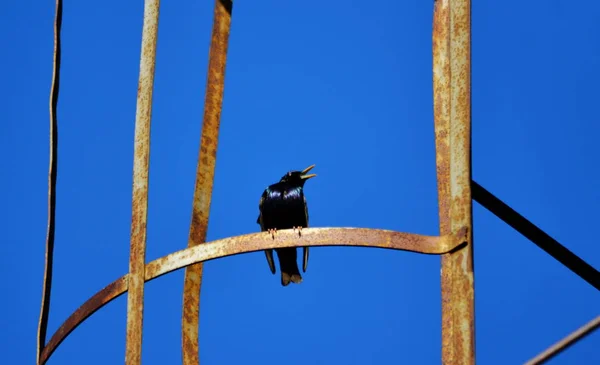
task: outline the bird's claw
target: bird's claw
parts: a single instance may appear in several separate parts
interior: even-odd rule
[[[268,233],[270,233],[271,234],[273,239],[275,239],[275,238],[277,231],[276,229],[268,229]]]
[[[295,233],[296,229],[298,230],[298,233],[301,238],[301,234],[302,226],[294,226],[293,229]]]

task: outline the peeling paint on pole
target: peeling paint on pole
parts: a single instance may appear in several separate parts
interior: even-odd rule
[[[451,234],[462,227],[468,227],[468,243],[464,248],[442,256],[441,284],[442,292],[442,364],[475,364],[474,323],[474,286],[472,232],[472,204],[470,187],[471,171],[470,141],[471,137],[470,50],[470,0],[437,0],[434,5],[433,40],[434,119],[435,124],[440,230],[441,235]]]
[[[231,18],[232,2],[228,0],[216,0],[210,49],[203,121],[199,157],[198,157],[191,223],[188,242],[188,248],[204,243],[206,239],[215,169],[221,111],[223,98],[226,62]],[[202,262],[187,268],[185,272],[183,302],[182,331],[182,345],[183,365],[199,365],[199,316],[200,294],[203,270]]]
[[[144,13],[141,54],[135,126],[134,161],[131,234],[128,285],[126,348],[125,363],[129,365],[136,365],[141,363],[141,355],[144,301],[144,286],[147,220],[149,167],[150,147],[150,133],[153,85],[154,81],[156,48],[158,28],[159,0],[146,0],[144,6]]]

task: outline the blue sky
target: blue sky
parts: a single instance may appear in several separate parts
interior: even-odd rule
[[[235,2],[213,199],[208,236],[210,240],[257,231],[258,200],[263,189],[291,169],[301,169],[315,162],[317,177],[306,184],[312,226],[348,226],[380,228],[434,235],[438,233],[432,99],[431,40],[432,1],[328,1],[271,1]],[[595,230],[600,202],[597,139],[600,129],[596,105],[600,80],[600,5],[593,1],[512,1],[472,3],[473,178],[598,269],[600,256]],[[440,257],[372,249],[348,248],[314,248],[303,284],[282,288],[260,252],[207,262],[201,300],[200,355],[203,364],[347,364],[440,364]],[[55,262],[49,335],[86,299],[128,270],[134,120],[143,9],[143,1],[68,2],[64,6],[63,53],[59,107],[59,160]],[[54,2],[25,0],[6,3],[0,24],[0,41],[3,46],[3,121],[0,125],[2,223],[0,301],[0,343],[6,364],[33,363],[41,290],[47,210],[48,100],[52,66]],[[520,364],[599,314],[600,294],[475,202],[474,212],[477,361],[482,364]],[[204,96],[213,1],[161,2],[152,127],[147,261],[186,247]],[[150,282],[146,288],[143,364],[180,364],[180,325],[183,270]],[[124,361],[126,297],[122,296],[90,318],[63,343],[48,364],[116,364]],[[600,330],[558,357],[552,364],[600,364]]]

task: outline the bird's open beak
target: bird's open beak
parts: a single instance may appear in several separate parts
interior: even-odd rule
[[[304,180],[309,179],[318,175],[315,174],[310,174],[306,175],[307,171],[308,172],[315,167],[315,164],[314,164],[304,169],[301,173],[301,179]]]

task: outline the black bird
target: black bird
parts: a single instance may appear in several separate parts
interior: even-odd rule
[[[316,174],[306,174],[316,165],[312,165],[302,171],[291,171],[284,175],[279,182],[269,186],[264,190],[259,203],[259,214],[257,222],[261,227],[261,231],[269,231],[274,239],[277,229],[297,229],[300,236],[302,227],[308,227],[309,218],[307,205],[303,190],[306,180],[316,176]],[[281,284],[286,287],[290,282],[297,283],[303,282],[297,264],[297,252],[296,247],[276,249],[279,260],[281,275]],[[275,275],[275,269],[272,249],[265,250],[266,257],[271,271]],[[303,272],[306,272],[309,253],[309,247],[303,247]]]

